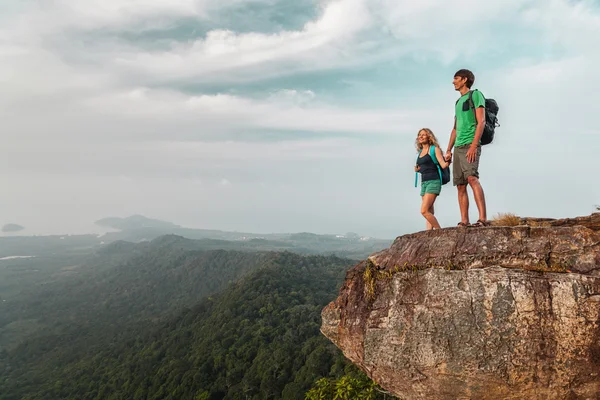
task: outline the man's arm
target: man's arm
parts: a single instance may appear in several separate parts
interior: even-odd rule
[[[450,138],[445,157],[445,159],[448,163],[451,160],[452,156],[452,149],[454,146],[456,138],[456,116],[454,119],[454,123]]]
[[[449,164],[442,155],[442,152],[440,148],[436,146],[435,149],[435,155],[437,160],[439,164],[442,168],[446,168],[450,165]]]
[[[485,115],[485,109],[484,107],[480,107],[475,110],[475,112],[477,123],[476,130],[473,142],[472,141],[472,146],[475,145],[475,147],[478,145],[484,130],[486,122]]]
[[[475,109],[475,113],[477,124],[474,138],[468,151],[466,155],[467,161],[471,163],[475,161],[477,149],[481,137],[486,123],[485,114],[485,107],[479,107]]]

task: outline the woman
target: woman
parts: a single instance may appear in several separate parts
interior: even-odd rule
[[[433,153],[436,158],[437,162],[441,168],[446,168],[449,164],[442,155],[437,139],[431,130],[427,128],[423,128],[418,133],[416,141],[416,147],[419,153],[414,171],[421,173],[421,194],[422,198],[421,213],[427,222],[426,224],[427,230],[436,229],[441,229],[439,223],[434,215],[434,203],[437,197],[440,193],[442,184],[439,170],[431,156],[431,150],[434,149]]]

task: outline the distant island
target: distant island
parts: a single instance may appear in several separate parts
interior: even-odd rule
[[[119,230],[131,230],[148,228],[167,229],[180,228],[180,226],[172,223],[171,222],[148,218],[141,215],[134,215],[126,218],[114,217],[102,218],[94,223],[99,226],[107,227]]]
[[[9,232],[17,232],[21,231],[25,229],[23,226],[17,224],[9,223],[10,224],[5,224],[2,228],[2,232],[8,233]]]

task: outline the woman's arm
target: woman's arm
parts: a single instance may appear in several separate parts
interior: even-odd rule
[[[446,161],[442,154],[441,150],[436,145],[435,150],[435,155],[439,164],[442,168],[445,168],[449,166],[449,163],[447,162]]]
[[[452,157],[452,149],[455,143],[456,137],[456,117],[454,117],[454,123],[450,138],[445,157],[446,161],[450,161]]]

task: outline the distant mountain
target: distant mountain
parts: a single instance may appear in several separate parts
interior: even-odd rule
[[[126,218],[112,217],[101,219],[95,222],[96,225],[121,230],[131,230],[148,228],[169,229],[178,228],[179,226],[169,222],[145,217],[141,215],[134,215]]]
[[[2,232],[17,232],[21,231],[25,229],[23,226],[17,224],[9,223],[10,224],[5,224],[2,228]]]
[[[101,237],[102,242],[107,243],[118,241],[138,242],[151,241],[166,235],[173,235],[202,241],[201,248],[206,249],[210,248],[270,251],[277,251],[288,250],[296,253],[307,254],[330,254],[343,257],[360,259],[388,247],[393,240],[365,237],[351,232],[344,234],[318,234],[306,232],[294,233],[280,233],[260,234],[244,232],[237,232],[203,229],[185,228],[169,222],[152,219],[139,215],[135,215],[127,218],[106,218],[96,222],[96,224],[120,230],[117,232],[108,232]]]

